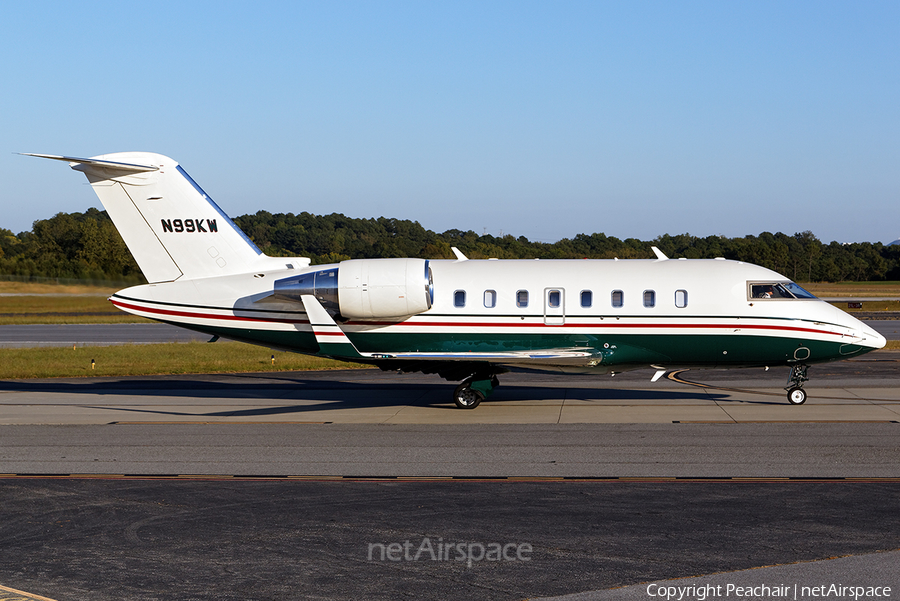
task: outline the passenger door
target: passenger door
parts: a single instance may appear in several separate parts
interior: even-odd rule
[[[544,323],[547,325],[564,325],[565,319],[565,293],[563,288],[546,288],[544,291]]]

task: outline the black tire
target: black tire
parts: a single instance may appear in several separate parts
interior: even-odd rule
[[[454,396],[454,402],[459,409],[475,409],[480,403],[484,399],[484,395],[478,391],[471,388],[471,380],[465,380],[455,389]]]
[[[805,403],[807,399],[807,395],[806,391],[799,387],[793,387],[788,391],[787,396],[788,402],[793,405],[801,405]]]

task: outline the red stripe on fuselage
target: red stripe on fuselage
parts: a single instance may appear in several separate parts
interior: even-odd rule
[[[541,323],[512,322],[508,323],[474,322],[443,322],[408,321],[388,322],[383,321],[373,322],[347,322],[347,326],[396,326],[419,327],[494,328],[536,328],[545,327],[549,329],[570,328],[618,328],[697,329],[772,330],[839,336],[844,337],[841,333],[817,329],[792,326],[749,324],[692,324],[658,323],[570,323],[562,325],[548,325]],[[261,318],[231,315],[206,314],[151,307],[142,307],[112,299],[111,301],[115,306],[154,314],[205,319],[214,319],[232,321],[245,321],[261,323],[275,323],[308,324],[309,320],[298,320],[275,318]],[[316,332],[316,334],[331,335],[341,335],[345,332]]]
[[[561,325],[553,325],[515,322],[511,323],[448,322],[349,322],[345,325],[397,325],[427,327],[527,327],[570,328],[711,328],[740,330],[745,329],[758,329],[788,331],[835,335],[842,335],[838,333],[817,329],[788,326],[741,324],[686,324],[664,323],[638,323],[634,324],[622,323],[568,323]]]
[[[230,315],[205,314],[183,311],[177,311],[169,309],[163,309],[152,307],[143,307],[111,299],[111,302],[116,306],[122,308],[126,308],[148,313],[163,315],[207,319],[215,319],[233,321],[243,321],[269,323],[277,323],[308,324],[309,320],[296,320],[276,318],[260,318]]]

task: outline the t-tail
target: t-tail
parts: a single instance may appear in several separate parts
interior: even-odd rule
[[[68,162],[73,169],[84,173],[111,218],[149,283],[153,283],[245,273],[260,269],[270,261],[258,248],[174,160],[159,154],[143,152],[126,152],[83,158],[38,154],[28,155]]]

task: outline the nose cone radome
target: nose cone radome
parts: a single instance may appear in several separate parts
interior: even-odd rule
[[[863,338],[860,342],[861,346],[866,346],[877,350],[885,347],[886,343],[886,338],[867,325],[863,324],[861,331]]]

